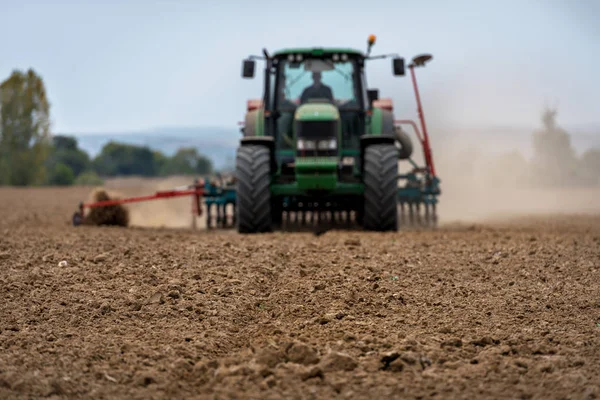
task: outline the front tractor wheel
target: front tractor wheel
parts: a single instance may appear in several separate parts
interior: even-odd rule
[[[238,150],[236,160],[236,170],[237,188],[236,192],[237,200],[236,210],[237,214],[237,228],[239,233],[261,233],[271,231],[272,225],[270,183],[271,174],[270,167],[270,152],[265,146],[255,145],[242,146]]]
[[[398,227],[397,201],[398,185],[397,187],[398,165],[398,150],[394,144],[378,144],[367,147],[365,151],[364,162],[364,204],[363,225],[366,230],[379,231],[397,231]]]

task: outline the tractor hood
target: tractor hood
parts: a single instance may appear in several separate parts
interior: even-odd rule
[[[326,121],[339,120],[339,114],[338,110],[334,105],[326,103],[312,103],[308,104],[304,104],[297,108],[295,115],[295,121]]]
[[[298,187],[304,190],[331,190],[335,188],[337,183],[337,174],[340,131],[340,118],[338,110],[334,105],[327,103],[309,103],[299,106],[295,114],[295,134],[298,146],[295,164],[296,179]]]

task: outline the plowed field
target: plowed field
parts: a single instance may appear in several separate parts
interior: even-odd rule
[[[600,214],[543,216],[491,222],[446,223],[435,232],[400,232],[392,234],[331,231],[317,237],[309,233],[280,233],[242,237],[233,232],[195,232],[181,228],[141,227],[122,228],[70,226],[70,217],[79,201],[88,197],[90,188],[0,190],[0,398],[119,398],[130,399],[177,398],[225,399],[400,398],[490,398],[591,399],[600,397]]]

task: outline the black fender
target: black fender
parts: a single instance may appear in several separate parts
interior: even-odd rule
[[[394,117],[392,111],[383,109],[382,112],[382,133],[388,135],[393,135],[400,146],[399,153],[399,159],[404,160],[410,158],[413,152],[413,146],[411,138],[403,131],[395,125],[394,121]]]
[[[382,134],[391,135],[393,135],[395,131],[394,117],[392,111],[386,109],[382,109]]]

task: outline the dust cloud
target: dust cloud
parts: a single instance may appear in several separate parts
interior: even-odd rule
[[[136,203],[130,203],[125,205],[129,212],[129,226],[135,227],[170,228],[180,228],[187,229],[192,227],[195,221],[197,229],[204,229],[206,208],[203,208],[203,217],[194,217],[192,213],[192,196],[179,197],[153,200]],[[132,178],[119,178],[106,181],[105,186],[109,192],[119,197],[140,196],[151,195],[158,191],[169,190],[193,184],[193,177],[187,177],[152,178],[152,179],[134,177]]]
[[[444,157],[438,157],[437,170],[441,180],[442,193],[438,209],[440,223],[451,222],[481,222],[489,220],[532,215],[557,214],[583,214],[600,212],[600,187],[537,187],[526,183],[523,178],[528,171],[520,167],[522,159],[515,153],[496,158],[486,157],[485,150],[467,150],[456,154],[456,160],[450,160]],[[471,161],[463,163],[454,162],[462,157],[467,158],[474,157]]]
[[[600,212],[600,171],[597,166],[599,149],[591,149],[581,157],[577,156],[571,146],[569,134],[556,125],[554,110],[546,110],[542,116],[543,127],[527,134],[511,143],[508,134],[499,147],[499,136],[480,135],[475,137],[452,134],[449,140],[442,140],[436,151],[434,142],[434,155],[437,173],[441,180],[442,193],[438,209],[441,223],[458,222],[480,222],[499,219],[521,217],[530,215],[587,214]],[[523,146],[524,141],[532,146],[532,156],[528,158],[524,156],[528,151]]]

